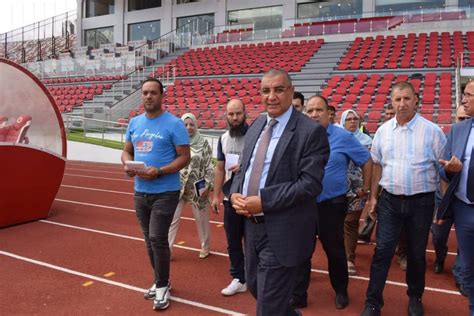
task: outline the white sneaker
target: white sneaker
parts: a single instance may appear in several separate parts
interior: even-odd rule
[[[159,309],[160,310],[166,309],[169,306],[170,288],[168,284],[167,286],[163,287],[156,288],[156,294],[155,296],[153,309],[155,310]]]
[[[221,294],[228,296],[235,295],[236,293],[243,292],[247,291],[247,287],[245,283],[241,284],[239,279],[233,279],[229,285],[225,288],[221,290]]]
[[[155,298],[156,290],[156,285],[154,282],[153,284],[144,294],[144,298],[148,300],[153,300]]]

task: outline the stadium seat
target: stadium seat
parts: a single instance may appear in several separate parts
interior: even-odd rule
[[[10,125],[3,124],[5,125],[0,129],[0,141],[19,143],[23,143],[28,144],[29,140],[26,134],[31,124],[32,117],[28,115],[22,115],[17,118],[15,122]],[[2,134],[3,136],[3,141],[2,138]]]

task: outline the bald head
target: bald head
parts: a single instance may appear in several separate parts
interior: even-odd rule
[[[232,99],[227,103],[226,110],[226,115],[228,124],[231,129],[242,125],[245,123],[245,107],[243,103],[240,99]]]
[[[233,99],[229,100],[226,106],[226,111],[228,112],[230,108],[234,109],[236,108],[240,108],[244,113],[245,111],[245,107],[243,103],[240,99]]]

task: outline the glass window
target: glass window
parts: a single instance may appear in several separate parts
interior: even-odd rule
[[[474,4],[472,0],[459,0],[459,7],[465,7],[469,6],[474,7]]]
[[[128,41],[132,41],[143,40],[147,39],[150,40],[154,40],[160,36],[160,19],[155,21],[150,21],[141,23],[131,24],[128,25]]]
[[[128,0],[128,11],[133,11],[137,10],[148,9],[162,6],[162,1],[160,0],[155,0],[151,1],[147,0]]]
[[[376,4],[375,11],[379,13],[401,12],[425,9],[444,8],[445,0],[409,0],[399,1],[397,4],[390,0],[376,0]]]
[[[180,30],[177,32],[182,33],[197,33],[202,34],[204,33],[214,26],[214,14],[203,14],[205,15],[191,16],[177,18],[177,26]]]
[[[254,23],[254,30],[260,30],[280,28],[282,27],[282,6],[275,6],[271,7],[259,8],[242,10],[230,11],[228,13],[228,25],[250,24]]]
[[[113,27],[104,27],[106,28],[102,28],[85,30],[85,40],[84,45],[86,46],[90,46],[94,48],[99,48],[101,44],[109,44],[114,42],[114,40]]]
[[[92,17],[106,15],[115,13],[114,12],[114,0],[86,0],[86,17]]]
[[[340,0],[336,1],[320,1],[309,3],[304,3],[298,4],[297,10],[297,14],[299,19],[310,18],[322,18],[345,17],[359,17],[362,12],[362,0]]]

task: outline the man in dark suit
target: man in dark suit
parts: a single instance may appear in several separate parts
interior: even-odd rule
[[[461,262],[462,282],[469,299],[470,315],[474,315],[474,200],[474,118],[474,81],[470,81],[465,87],[461,103],[466,114],[471,117],[454,125],[449,133],[445,152],[443,159],[439,161],[443,166],[441,172],[441,176],[447,181],[449,181],[449,185],[438,208],[437,217],[439,225],[444,220],[453,218],[455,227]]]
[[[257,315],[298,315],[296,311],[291,308],[289,302],[294,284],[296,266],[312,255],[314,234],[317,222],[316,198],[322,190],[322,181],[325,165],[329,156],[329,147],[325,129],[302,114],[294,110],[291,105],[294,89],[287,73],[279,69],[272,69],[263,76],[261,84],[262,102],[266,109],[268,115],[259,117],[249,128],[246,134],[242,160],[242,167],[235,177],[230,193],[231,203],[238,213],[247,217],[245,229],[246,277],[249,290],[257,300]]]

